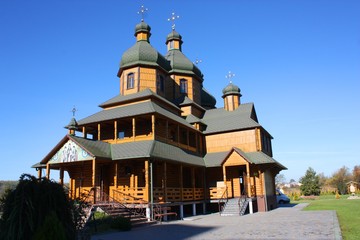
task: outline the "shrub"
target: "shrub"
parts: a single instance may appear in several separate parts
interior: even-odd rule
[[[121,216],[117,216],[119,217],[114,217],[111,222],[111,228],[124,231],[128,231],[131,230],[131,223],[129,219],[130,218],[125,218]]]
[[[3,200],[3,213],[0,220],[0,239],[4,239],[8,240],[15,239],[32,239],[35,234],[43,235],[47,231],[53,231],[47,228],[49,222],[60,224],[57,229],[63,229],[67,240],[75,239],[76,235],[76,231],[72,216],[71,206],[62,186],[57,183],[44,178],[39,180],[33,176],[24,173],[20,178],[19,182],[15,189],[10,191]]]

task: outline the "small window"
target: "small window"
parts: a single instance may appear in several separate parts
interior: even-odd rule
[[[186,94],[188,91],[188,87],[187,80],[185,79],[180,79],[180,93]]]
[[[118,131],[118,139],[124,139],[125,137],[125,132],[124,131],[120,131],[119,133]]]
[[[127,89],[133,89],[134,87],[134,73],[131,73],[127,75]]]
[[[161,92],[164,92],[164,77],[162,75],[158,75],[157,82],[157,90]]]

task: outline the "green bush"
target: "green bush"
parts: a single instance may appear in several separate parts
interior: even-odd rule
[[[131,223],[129,219],[127,218],[121,217],[123,216],[117,216],[119,217],[114,217],[111,222],[111,228],[124,231],[128,231],[131,230]]]
[[[71,205],[61,185],[44,178],[40,180],[33,176],[24,173],[20,178],[19,182],[16,188],[7,193],[2,201],[3,211],[0,221],[0,240],[4,239],[8,240],[17,239],[33,239],[35,235],[40,237],[47,231],[53,231],[48,228],[49,221],[58,225],[57,229],[63,229],[67,240],[76,239],[76,228],[73,219],[73,215],[71,209]]]
[[[62,224],[59,220],[57,216],[53,210],[49,215],[47,215],[44,221],[44,224],[40,226],[34,235],[33,240],[49,240],[47,239],[56,240],[66,240],[66,236],[65,231]]]

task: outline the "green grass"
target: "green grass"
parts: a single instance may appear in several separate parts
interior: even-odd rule
[[[319,199],[313,200],[302,200],[295,202],[291,203],[297,203],[306,202],[311,203],[303,210],[335,210],[337,214],[340,225],[341,230],[343,239],[348,240],[359,239],[360,233],[360,200],[357,199],[351,200],[346,199],[350,195],[342,195],[340,199],[336,199],[334,195],[327,195],[323,196],[320,196]]]

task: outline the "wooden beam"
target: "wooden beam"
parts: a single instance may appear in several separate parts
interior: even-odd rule
[[[135,141],[136,131],[136,123],[135,118],[132,118],[132,133],[133,141]]]
[[[48,162],[46,165],[46,178],[49,179],[50,179],[50,167]]]
[[[154,140],[155,138],[155,116],[154,113],[151,117],[152,125],[152,134]]]
[[[249,197],[253,196],[251,194],[251,189],[250,174],[250,170],[249,163],[246,163],[246,171],[247,177],[246,175],[247,180],[246,178],[247,182],[246,180],[247,184],[247,196]]]
[[[180,185],[180,201],[183,201],[183,166],[181,163],[180,168],[180,177],[179,175],[180,179],[179,178]]]
[[[114,184],[115,188],[119,187],[118,186],[118,166],[119,168],[118,163],[117,161],[115,164],[115,169]]]
[[[42,168],[38,168],[37,172],[38,170],[38,179],[41,179],[42,177]]]
[[[60,168],[60,181],[59,181],[61,186],[63,186],[64,182],[64,169],[62,168]]]
[[[101,125],[102,124],[98,123],[98,137],[97,135],[99,141],[100,139],[101,141]]]
[[[95,158],[93,158],[92,163],[92,187],[94,190],[94,200],[93,202],[95,205],[96,201],[96,185],[95,187],[96,179],[96,163]]]
[[[117,124],[117,120],[115,120],[114,123],[114,139],[116,143],[118,138]]]
[[[145,199],[144,200],[148,202],[149,202],[150,198],[149,196],[150,192],[149,190],[150,184],[149,166],[149,160],[145,160],[144,164],[145,176],[145,197],[144,195]]]
[[[168,163],[164,162],[164,167],[163,171],[164,181],[163,185],[164,189],[164,201],[167,202],[167,164]]]

